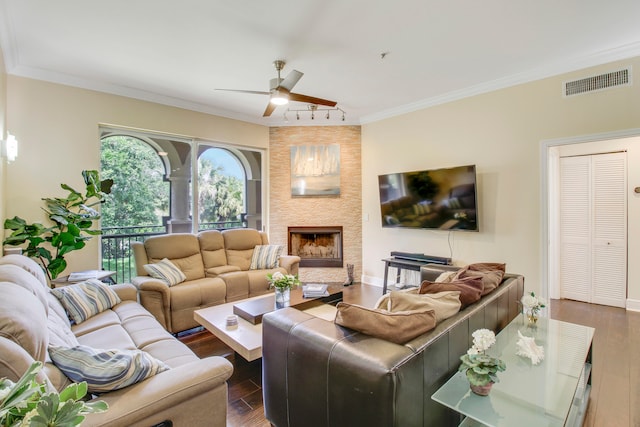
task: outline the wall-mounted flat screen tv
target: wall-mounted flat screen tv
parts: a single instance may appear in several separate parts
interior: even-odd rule
[[[380,175],[378,176],[382,223],[382,227],[397,227],[450,230],[479,231],[478,220],[476,169],[475,165]]]

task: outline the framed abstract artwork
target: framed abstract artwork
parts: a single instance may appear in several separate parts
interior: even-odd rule
[[[325,145],[303,145],[291,147],[291,196],[296,197],[340,196],[340,144],[327,144]]]

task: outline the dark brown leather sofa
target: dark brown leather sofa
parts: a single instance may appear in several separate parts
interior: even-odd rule
[[[518,304],[524,292],[524,276],[507,274],[498,288],[450,318],[437,325],[435,329],[403,345],[399,345],[359,333],[292,308],[282,309],[263,316],[263,394],[266,419],[276,427],[353,426],[409,427],[414,426],[456,426],[462,421],[458,414],[431,400],[431,395],[456,372],[460,364],[459,358],[472,344],[471,333],[480,328],[487,328],[498,332],[520,313]],[[423,269],[423,278],[433,279],[438,269]]]

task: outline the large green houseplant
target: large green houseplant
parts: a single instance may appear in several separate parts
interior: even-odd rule
[[[84,401],[87,393],[87,383],[85,382],[71,384],[59,393],[48,390],[46,384],[39,384],[36,380],[36,375],[42,367],[42,362],[34,362],[16,384],[5,378],[0,379],[0,427],[72,427],[80,425],[84,420],[86,414],[104,412],[109,408],[105,401]]]
[[[101,234],[101,230],[92,228],[94,222],[100,218],[100,213],[92,207],[104,202],[106,194],[110,193],[113,180],[100,180],[98,170],[83,170],[82,174],[86,188],[84,194],[65,184],[61,184],[61,188],[69,192],[66,198],[43,198],[47,208],[43,208],[53,225],[48,228],[39,223],[28,224],[24,219],[17,216],[11,219],[5,220],[4,228],[13,231],[4,241],[4,245],[20,246],[27,243],[27,247],[23,249],[23,254],[36,259],[40,262],[49,280],[54,279],[68,266],[64,256],[70,252],[81,249],[86,245],[86,241],[93,236]]]

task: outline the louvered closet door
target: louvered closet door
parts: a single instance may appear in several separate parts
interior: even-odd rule
[[[588,302],[624,307],[626,302],[627,254],[626,229],[626,153],[613,153],[597,155],[565,158],[560,158],[560,238],[561,244],[560,267],[560,282],[561,297]]]
[[[590,157],[569,157],[560,159],[560,257],[560,285],[561,297],[580,301],[591,302],[590,242],[591,238],[591,184]]]

